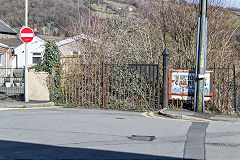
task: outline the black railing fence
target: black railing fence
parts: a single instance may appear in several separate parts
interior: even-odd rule
[[[236,69],[235,65],[226,65],[228,66],[222,65],[218,65],[214,64],[213,66],[208,69],[214,72],[213,77],[213,100],[212,102],[215,108],[216,108],[221,112],[231,114],[235,112],[238,106],[236,101],[237,99],[236,94],[237,90],[236,86],[237,81],[236,76]]]
[[[60,77],[60,83],[59,92],[60,90],[59,102],[63,104],[76,105],[80,105],[92,107],[96,106],[104,108],[117,108],[125,110],[136,110],[155,109],[159,109],[162,100],[161,95],[162,93],[160,80],[161,80],[160,72],[161,70],[159,64],[113,64],[104,63],[98,64],[85,64],[73,63],[69,62],[61,66]]]
[[[91,107],[114,108],[130,110],[158,109],[162,109],[163,77],[163,69],[162,64],[137,64],[139,63],[131,64],[124,63],[116,64],[103,63],[97,64],[82,64],[74,60],[70,60],[59,67],[60,75],[59,77],[60,81],[58,90],[59,94],[57,99],[58,103],[69,105],[79,105]],[[206,70],[213,71],[213,94],[212,101],[206,103],[207,109],[214,109],[220,112],[232,114],[240,111],[240,86],[236,76],[236,69],[235,65],[222,66],[218,65],[213,65]],[[51,81],[51,96],[55,92],[53,79]],[[182,104],[186,102],[177,101],[177,103],[172,103],[174,101],[168,101],[172,104]],[[194,67],[192,67],[188,70],[194,71]],[[188,69],[188,68],[174,68],[177,69]]]

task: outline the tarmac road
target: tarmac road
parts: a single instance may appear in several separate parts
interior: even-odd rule
[[[226,160],[239,159],[240,155],[240,122],[225,122],[213,123],[190,121],[173,120],[168,118],[150,116],[152,115],[133,112],[127,112],[68,108],[51,108],[45,107],[43,108],[30,108],[0,109],[0,159],[105,159],[200,159],[221,159]],[[151,139],[141,136],[156,136]]]

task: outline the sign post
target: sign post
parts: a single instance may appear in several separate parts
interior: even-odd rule
[[[25,44],[25,65],[24,80],[25,80],[24,83],[25,93],[24,91],[25,95],[25,102],[29,102],[28,93],[28,48],[27,43],[31,42],[33,40],[34,34],[33,30],[29,28],[28,27],[28,0],[25,0],[25,28],[21,29],[20,34],[20,38]]]
[[[196,69],[195,74],[196,72],[195,82],[194,101],[194,108],[195,112],[202,111],[200,112],[204,112],[204,95],[203,91],[204,89],[206,66],[207,38],[207,0],[202,0],[198,3],[200,3],[200,10],[198,22],[198,33],[197,48],[196,65]]]
[[[24,76],[25,74],[24,78],[25,82],[24,83],[25,93],[24,91],[25,95],[25,102],[29,102],[28,95],[28,56],[27,43],[31,42],[33,40],[34,34],[33,30],[31,28],[25,27],[21,29],[20,34],[20,36],[21,42],[22,40],[25,44],[25,70],[24,74],[25,72]],[[26,24],[27,26],[27,23]]]

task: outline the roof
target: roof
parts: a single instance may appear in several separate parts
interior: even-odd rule
[[[68,37],[55,36],[43,35],[36,35],[39,37],[45,40],[53,40],[57,42],[70,38]]]
[[[8,34],[17,35],[17,32],[12,29],[6,24],[0,20],[0,33],[4,34]]]
[[[81,35],[77,35],[77,36],[66,39],[63,40],[56,43],[59,47],[60,46],[68,44],[75,41],[81,40],[85,39],[84,40],[94,41],[92,42],[96,42],[98,41],[94,38],[88,37],[88,36],[84,34],[79,34]]]
[[[11,38],[7,39],[3,38],[0,38],[0,43],[1,43],[9,47],[15,47],[21,44],[22,43],[20,39],[18,38]]]
[[[2,43],[0,43],[0,47],[8,48],[8,46]]]

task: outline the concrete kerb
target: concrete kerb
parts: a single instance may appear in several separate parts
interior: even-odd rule
[[[54,102],[42,102],[38,103],[26,103],[18,104],[10,103],[4,104],[0,104],[0,108],[23,108],[38,107],[47,107],[54,106]]]
[[[163,108],[163,109],[159,111],[159,114],[170,118],[178,119],[182,119],[182,115],[174,114],[169,114],[164,112],[168,109],[167,108]]]
[[[178,114],[166,113],[167,108],[163,108],[163,109],[159,111],[159,114],[163,116],[175,119],[179,119],[188,120],[200,121],[213,122],[212,120],[202,118],[186,115]]]
[[[30,104],[32,103],[28,104],[25,104],[24,108],[25,107],[47,107],[54,106],[54,102],[46,102],[44,103],[34,103]]]

